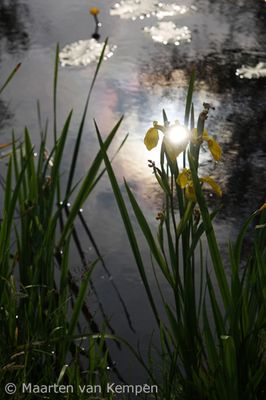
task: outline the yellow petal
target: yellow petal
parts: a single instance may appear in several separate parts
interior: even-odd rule
[[[221,197],[222,195],[222,191],[220,187],[211,177],[208,176],[200,178],[200,181],[203,182],[208,183],[216,194],[217,196]]]
[[[198,201],[196,200],[196,196],[194,188],[192,184],[190,184],[186,186],[185,191],[185,195],[187,199],[192,201],[194,202]]]
[[[146,146],[148,150],[150,150],[157,146],[159,139],[159,134],[157,129],[155,128],[150,128],[147,132],[144,139],[144,143]]]
[[[206,141],[208,141],[208,140],[210,137],[208,134],[207,130],[205,128],[202,135],[202,139]]]
[[[164,139],[164,143],[167,154],[172,162],[175,162],[177,157],[184,151],[187,145],[187,142],[178,143],[174,143],[165,135]]]
[[[216,161],[219,161],[221,159],[222,151],[220,145],[211,137],[209,137],[207,141],[209,149],[213,157]]]
[[[177,182],[179,186],[183,189],[186,187],[189,182],[190,171],[188,169],[184,168],[181,173],[180,172],[177,178]]]

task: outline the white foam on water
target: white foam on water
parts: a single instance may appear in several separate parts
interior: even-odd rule
[[[266,63],[262,62],[260,62],[255,66],[254,67],[248,66],[243,66],[240,68],[236,70],[236,75],[243,79],[243,78],[250,79],[256,79],[264,77],[266,77]]]
[[[150,34],[153,40],[164,44],[173,43],[180,46],[181,42],[191,42],[191,31],[185,26],[181,27],[177,27],[171,20],[167,22],[159,22],[156,26],[148,27],[144,27],[144,31]]]
[[[86,66],[90,64],[99,60],[104,44],[99,42],[92,38],[87,40],[80,40],[67,45],[60,51],[59,55],[59,59],[62,66]],[[104,59],[106,60],[112,56],[116,46],[111,46],[107,45],[105,51]]]

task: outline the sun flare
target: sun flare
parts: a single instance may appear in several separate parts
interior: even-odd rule
[[[180,144],[187,141],[189,136],[189,132],[188,131],[184,126],[180,125],[176,125],[169,129],[167,136],[170,142],[171,142],[174,144]]]

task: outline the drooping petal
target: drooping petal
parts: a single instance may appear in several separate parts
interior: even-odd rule
[[[190,174],[189,170],[186,168],[184,168],[181,173],[180,172],[177,178],[177,182],[179,186],[183,189],[186,187],[189,182],[189,178]]]
[[[213,190],[215,192],[217,196],[221,197],[222,195],[222,191],[220,187],[211,177],[208,176],[200,178],[200,181],[209,184]]]
[[[219,161],[221,159],[222,151],[220,146],[217,141],[215,141],[212,137],[208,137],[210,138],[207,140],[208,147],[213,157],[216,161]]]
[[[153,148],[157,146],[159,139],[159,134],[157,129],[153,127],[152,126],[147,132],[144,139],[144,143],[149,151],[153,149]]]
[[[207,130],[205,128],[202,134],[202,140],[207,141],[208,141],[208,140],[210,137]]]
[[[219,161],[221,159],[222,151],[220,146],[216,140],[211,136],[209,136],[207,131],[205,128],[202,136],[202,140],[206,141],[208,145],[208,147],[213,157],[216,161]]]

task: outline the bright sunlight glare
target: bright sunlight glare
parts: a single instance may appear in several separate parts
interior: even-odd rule
[[[181,125],[177,125],[169,129],[169,131],[167,134],[167,135],[169,139],[173,144],[177,144],[185,142],[188,138],[189,134],[188,130],[183,126]]]

